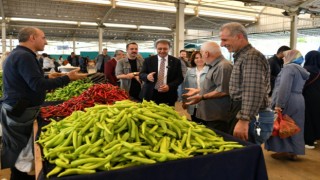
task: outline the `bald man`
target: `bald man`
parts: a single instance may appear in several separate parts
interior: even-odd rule
[[[209,69],[204,80],[203,85],[200,89],[186,88],[190,91],[184,95],[188,97],[189,102],[185,104],[198,104],[196,116],[197,118],[201,119],[200,121],[207,126],[228,133],[229,131],[229,121],[228,110],[230,107],[229,82],[232,70],[232,64],[224,58],[221,52],[220,47],[217,43],[213,42],[205,42],[201,47],[200,54],[201,52],[202,57]]]
[[[24,170],[19,169],[15,164],[19,155],[24,149],[28,143],[33,144],[32,137],[32,127],[34,119],[37,117],[40,107],[44,102],[47,90],[50,90],[67,85],[70,81],[85,78],[87,74],[79,74],[75,71],[72,71],[66,74],[54,73],[45,76],[39,62],[36,57],[36,52],[43,51],[47,41],[43,31],[34,27],[26,27],[21,29],[18,35],[19,44],[10,54],[4,62],[3,67],[3,80],[4,94],[1,106],[1,123],[3,130],[3,138],[2,136],[3,148],[1,154],[1,168],[11,168],[11,180],[20,179],[28,180],[29,179],[35,179],[35,176],[29,176],[24,168]]]

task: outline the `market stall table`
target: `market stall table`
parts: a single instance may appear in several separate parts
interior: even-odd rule
[[[49,179],[67,180],[78,179],[76,180],[87,179],[109,179],[107,180],[121,179],[140,180],[145,179],[160,180],[167,179],[165,180],[176,179],[174,180],[182,179],[186,180],[193,179],[209,180],[216,179],[256,180],[257,179],[261,180],[268,179],[263,153],[260,146],[239,140],[229,135],[223,133],[219,133],[227,140],[236,141],[246,146],[245,147],[215,154],[211,154],[189,158],[147,165],[143,165],[115,170],[98,172],[94,174],[84,175],[78,175],[59,177],[61,178],[53,177]],[[45,179],[45,174],[49,171],[48,167],[51,166],[45,161],[42,163],[40,147],[35,143],[35,154],[36,174],[36,178],[41,180]],[[42,122],[39,122],[39,127],[35,120],[35,130],[42,127]],[[36,130],[34,133],[37,134]]]

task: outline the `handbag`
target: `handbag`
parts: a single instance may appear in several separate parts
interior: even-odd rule
[[[275,121],[274,122],[274,128],[272,134],[272,136],[278,136],[283,139],[294,135],[300,132],[301,130],[299,126],[297,126],[295,122],[289,115],[285,114],[284,115],[279,111],[277,111],[277,116]]]

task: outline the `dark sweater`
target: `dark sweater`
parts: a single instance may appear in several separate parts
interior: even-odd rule
[[[20,101],[24,101],[24,103],[27,103],[27,107],[31,107],[40,105],[44,102],[46,90],[54,89],[69,84],[70,80],[68,76],[58,77],[59,78],[49,79],[45,78],[43,71],[41,68],[40,64],[36,58],[36,54],[31,50],[23,46],[17,46],[10,54],[7,59],[4,63],[3,68],[3,81],[4,93],[3,102],[12,106],[16,105]]]

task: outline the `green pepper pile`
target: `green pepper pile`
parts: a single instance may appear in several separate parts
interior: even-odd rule
[[[50,92],[46,94],[46,98],[45,101],[58,101],[62,100],[65,101],[70,99],[75,96],[77,96],[84,92],[86,90],[93,85],[93,84],[89,78],[84,78],[86,79],[78,80],[74,81],[70,83],[66,86],[59,88],[57,88],[54,92]]]
[[[211,153],[216,153],[242,147],[244,147],[236,142],[225,141],[213,131],[204,126],[188,121],[185,116],[180,116],[173,108],[163,104],[157,106],[155,103],[145,101],[141,103],[137,103],[127,100],[117,102],[113,105],[97,105],[91,108],[86,108],[86,112],[80,111],[75,111],[69,116],[59,122],[53,121],[48,125],[43,127],[38,142],[43,148],[44,158],[57,166],[47,174],[47,178],[58,173],[58,177],[75,174],[89,174],[98,171],[110,170],[143,164],[150,164],[169,160],[173,160]]]

